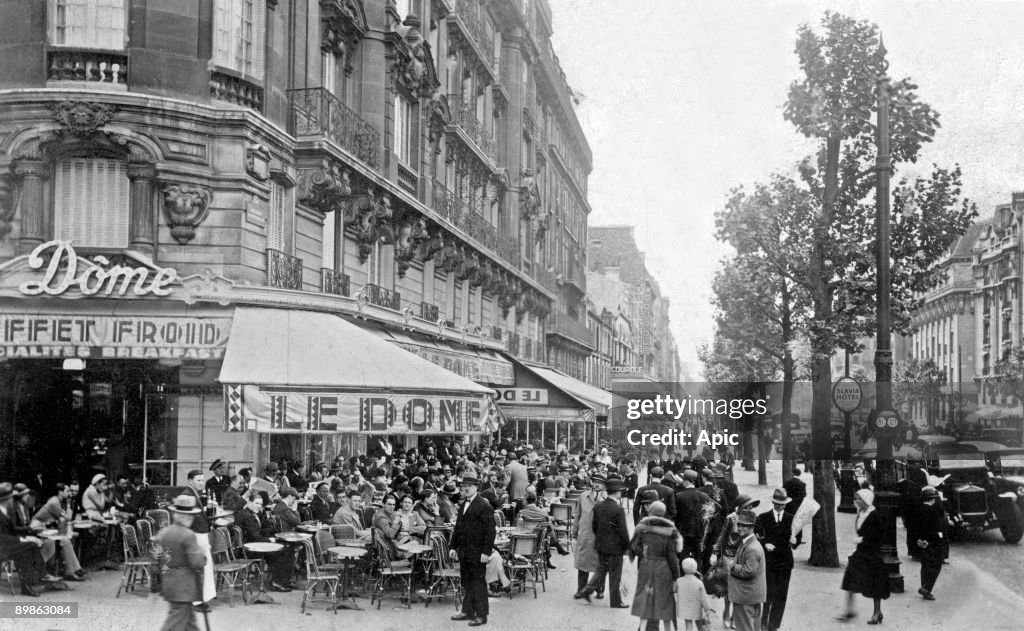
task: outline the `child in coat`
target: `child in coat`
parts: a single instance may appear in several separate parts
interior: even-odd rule
[[[700,622],[707,616],[714,612],[702,581],[697,574],[697,562],[691,558],[685,558],[682,563],[683,576],[677,579],[675,587],[676,595],[676,612],[678,620],[685,620],[685,631],[694,631],[694,622],[698,623],[696,628],[701,629]]]

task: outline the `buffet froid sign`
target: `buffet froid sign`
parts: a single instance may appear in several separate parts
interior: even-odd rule
[[[35,248],[28,258],[28,267],[33,270],[43,270],[41,279],[26,280],[18,286],[22,294],[32,296],[43,294],[55,296],[64,294],[75,288],[81,295],[124,296],[130,291],[137,296],[167,296],[172,292],[171,286],[179,279],[175,269],[159,267],[150,259],[138,253],[127,251],[124,255],[139,264],[135,266],[113,264],[106,256],[98,255],[91,260],[78,256],[70,241],[54,240],[42,244]]]

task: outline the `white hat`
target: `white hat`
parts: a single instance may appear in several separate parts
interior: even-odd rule
[[[105,474],[99,473],[95,474],[92,479],[90,485],[94,485],[101,481],[106,480],[106,478]]]

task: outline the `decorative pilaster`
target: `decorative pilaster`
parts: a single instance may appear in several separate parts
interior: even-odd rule
[[[204,221],[208,214],[211,195],[208,189],[191,185],[174,184],[164,187],[164,200],[163,209],[171,234],[180,244],[185,245],[195,237],[195,229]]]
[[[49,168],[46,162],[39,160],[17,160],[13,166],[13,174],[20,179],[21,195],[20,201],[21,213],[21,236],[19,240],[18,253],[30,253],[37,246],[54,237],[53,232],[53,216],[52,205],[46,204],[45,188],[49,177]]]
[[[155,235],[156,217],[154,211],[154,185],[156,174],[156,168],[151,164],[129,164],[127,169],[130,186],[130,214],[129,237],[131,249],[143,252],[151,256],[155,253]]]

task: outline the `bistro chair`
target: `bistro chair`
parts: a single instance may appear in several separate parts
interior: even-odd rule
[[[313,521],[311,509],[304,505],[298,505],[298,511],[301,522],[309,522]]]
[[[145,551],[150,556],[154,556],[152,548],[153,528],[153,522],[147,518],[143,518],[136,521],[135,526],[138,531],[138,538],[141,550]]]
[[[375,557],[375,569],[376,579],[371,596],[371,606],[376,598],[378,610],[380,609],[385,589],[388,583],[397,580],[403,590],[398,594],[408,608],[411,608],[411,601],[412,567],[407,564],[399,566],[393,559],[391,547],[375,527],[373,537]]]
[[[356,538],[355,528],[350,525],[332,525],[330,529],[331,536],[336,540],[351,540]]]
[[[13,582],[13,575],[15,571],[13,560],[5,560],[0,563],[0,570],[6,577],[6,579],[13,595],[17,595]]]
[[[342,570],[343,564],[336,562],[330,562],[331,556],[328,549],[337,545],[334,539],[329,531],[322,529],[316,532],[313,539],[314,547],[314,551],[317,556],[317,563],[321,570],[338,573]]]
[[[537,551],[533,557],[534,562],[538,570],[538,577],[541,583],[543,591],[546,592],[546,580],[548,576],[548,570],[547,563],[550,556],[550,540],[551,524],[543,523],[536,528],[534,533],[537,540]]]
[[[553,504],[550,508],[551,516],[553,523],[553,531],[558,541],[563,542],[569,547],[573,547],[572,532],[572,524],[573,506],[566,504]]]
[[[150,555],[144,555],[140,548],[135,528],[131,526],[122,524],[120,528],[122,536],[124,563],[122,578],[115,598],[118,598],[122,590],[126,592],[134,591],[135,585],[140,584],[150,586],[156,561]]]
[[[328,600],[328,596],[336,615],[338,610],[336,606],[339,587],[340,575],[337,571],[328,569],[325,565],[320,562],[312,541],[307,539],[301,542],[305,554],[306,574],[307,582],[301,605],[301,613],[305,613],[307,602],[313,602],[317,600]],[[326,597],[321,599],[316,598],[317,592],[322,588]]]
[[[145,516],[153,521],[154,528],[158,531],[170,524],[170,516],[168,511],[164,509],[153,509],[146,511]]]
[[[538,548],[538,541],[535,535],[511,535],[510,540],[509,558],[505,562],[505,567],[508,573],[511,584],[509,590],[509,596],[511,600],[512,587],[518,586],[521,592],[525,591],[528,580],[533,590],[534,595],[537,599],[537,591],[536,586],[542,570],[534,563]]]
[[[504,512],[500,510],[494,510],[494,516],[495,526],[499,528],[505,527],[506,523]]]
[[[233,597],[235,585],[240,586],[243,602],[249,603],[253,594],[252,586],[248,579],[252,569],[253,561],[246,559],[236,560],[231,551],[229,531],[222,526],[211,530],[210,535],[211,554],[214,564],[215,581],[218,586],[227,585],[228,589],[229,606],[233,607]]]
[[[450,597],[454,600],[456,609],[460,609],[463,596],[460,568],[450,559],[448,540],[444,533],[436,531],[448,529],[437,529],[431,534],[429,526],[425,540],[429,541],[433,548],[434,564],[430,571],[425,607],[429,607],[431,599]]]
[[[270,515],[269,519],[275,533],[280,533],[285,531],[284,527],[284,523],[281,517],[277,515]]]

